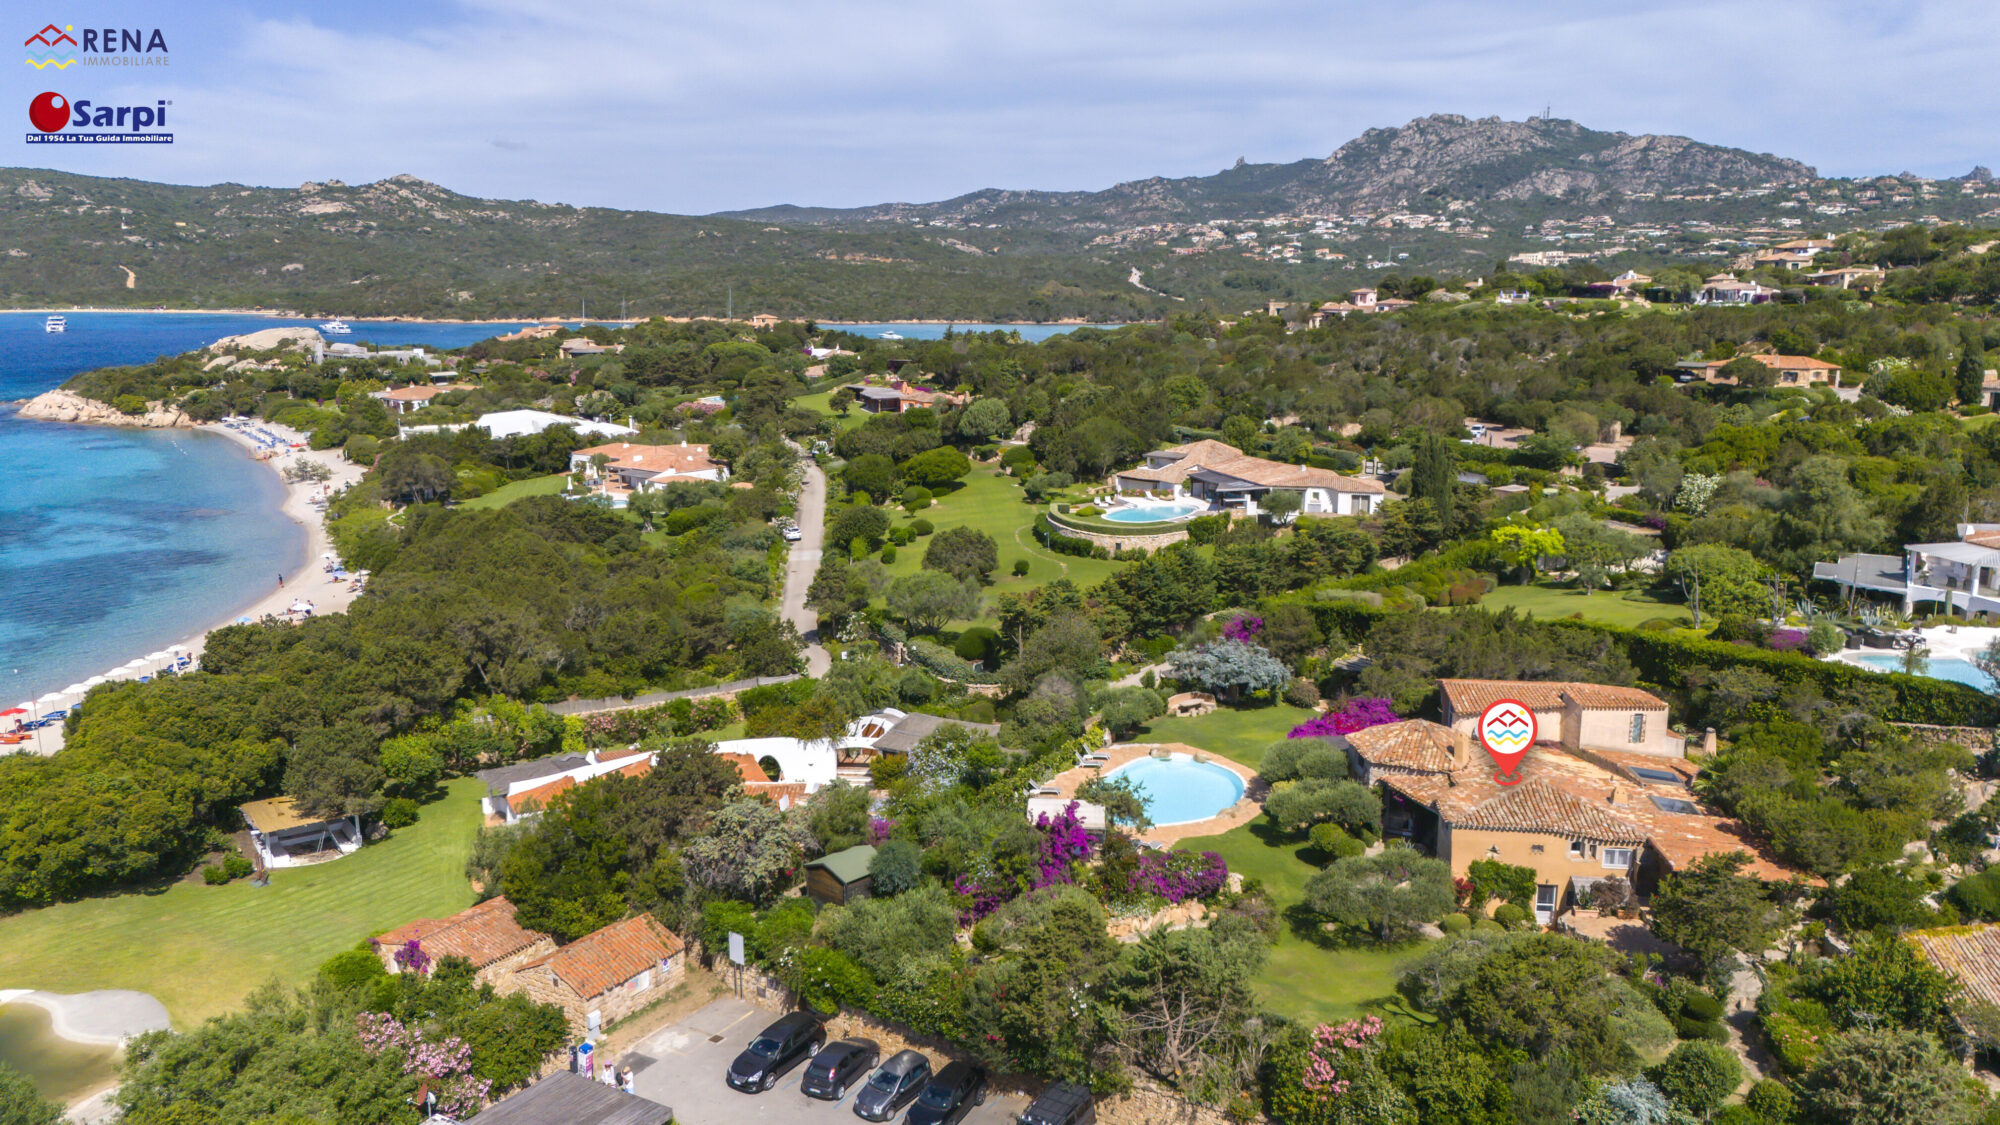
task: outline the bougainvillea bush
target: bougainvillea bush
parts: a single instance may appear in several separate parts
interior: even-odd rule
[[[1325,713],[1295,727],[1288,734],[1289,738],[1326,737],[1346,734],[1371,727],[1400,721],[1387,698],[1373,697],[1360,697],[1349,700],[1341,709]]]
[[[1011,877],[1000,871],[989,854],[978,870],[958,876],[953,882],[953,890],[959,897],[961,925],[976,922],[1020,894],[1054,885],[1075,883],[1075,864],[1091,855],[1091,840],[1078,815],[1078,802],[1071,800],[1059,815],[1039,814],[1034,825],[1041,835],[1032,867],[1022,875]]]
[[[1128,880],[1128,889],[1134,893],[1157,895],[1176,905],[1191,899],[1205,901],[1214,897],[1228,884],[1228,864],[1214,851],[1192,852],[1142,852]]]

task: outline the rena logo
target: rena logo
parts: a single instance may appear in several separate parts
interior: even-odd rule
[[[27,64],[38,70],[53,68],[63,70],[79,62],[86,66],[164,66],[169,64],[168,45],[160,28],[87,28],[77,31],[73,25],[56,25],[51,23],[25,40]]]
[[[154,105],[124,106],[93,105],[89,100],[71,101],[56,91],[45,91],[32,99],[29,105],[29,120],[38,132],[26,135],[28,143],[172,143],[172,133],[150,131],[166,126],[168,101],[160,100]]]
[[[70,26],[59,27],[51,23],[23,42],[29,49],[25,62],[39,71],[52,66],[60,71],[76,62],[73,52],[56,53],[55,48],[62,46],[77,47],[77,40],[69,34]],[[39,53],[32,49],[38,45],[49,49]]]

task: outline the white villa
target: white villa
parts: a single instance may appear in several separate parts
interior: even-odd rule
[[[635,427],[612,423],[591,421],[532,409],[519,409],[484,414],[472,424],[486,430],[496,439],[538,434],[554,426],[568,426],[579,434],[609,437],[631,436],[639,432]]]
[[[707,444],[690,444],[684,441],[678,445],[658,446],[618,442],[578,449],[570,455],[570,472],[583,472],[586,479],[601,489],[635,491],[678,483],[702,481],[725,482],[729,476],[727,468],[713,461]],[[601,475],[595,460],[600,455],[607,458]]]
[[[1172,498],[1206,501],[1213,510],[1261,515],[1260,499],[1276,490],[1301,493],[1303,514],[1337,516],[1369,514],[1383,502],[1386,490],[1379,481],[1345,476],[1327,469],[1276,462],[1244,454],[1241,450],[1219,441],[1204,440],[1149,452],[1142,467],[1117,473],[1113,482],[1119,490],[1170,494]]]
[[[308,865],[352,854],[361,848],[363,840],[359,817],[318,817],[299,811],[293,798],[284,796],[248,802],[240,807],[258,861],[266,870]]]
[[[1946,605],[1952,613],[2000,615],[2000,524],[1958,524],[1959,541],[1905,544],[1903,556],[1857,554],[1814,565],[1814,578],[1834,582],[1848,595],[1858,589],[1898,596],[1903,612],[1911,613],[1918,604],[1930,602]]]

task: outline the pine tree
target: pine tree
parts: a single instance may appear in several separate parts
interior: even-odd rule
[[[1417,443],[1412,466],[1410,487],[1412,498],[1430,499],[1442,526],[1451,527],[1453,494],[1456,481],[1455,453],[1447,439],[1436,433],[1426,431]]]

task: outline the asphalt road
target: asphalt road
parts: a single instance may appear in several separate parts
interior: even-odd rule
[[[806,675],[815,678],[823,676],[831,666],[830,655],[819,641],[816,615],[806,607],[807,590],[817,570],[822,555],[827,481],[824,473],[816,463],[807,458],[801,461],[804,479],[798,500],[795,521],[802,535],[800,540],[790,544],[781,607],[781,616],[793,624],[805,641]]]
[[[617,1064],[634,1070],[637,1094],[673,1108],[677,1125],[854,1125],[863,1121],[852,1112],[853,1093],[837,1103],[805,1097],[799,1089],[804,1064],[793,1067],[772,1091],[748,1095],[727,1086],[724,1075],[729,1064],[759,1031],[777,1018],[775,1013],[732,997],[714,1001],[683,1021],[654,1033],[617,1060]],[[1008,1125],[1027,1105],[1025,1098],[995,1092],[964,1119],[966,1125]],[[940,1070],[946,1059],[932,1060]]]

